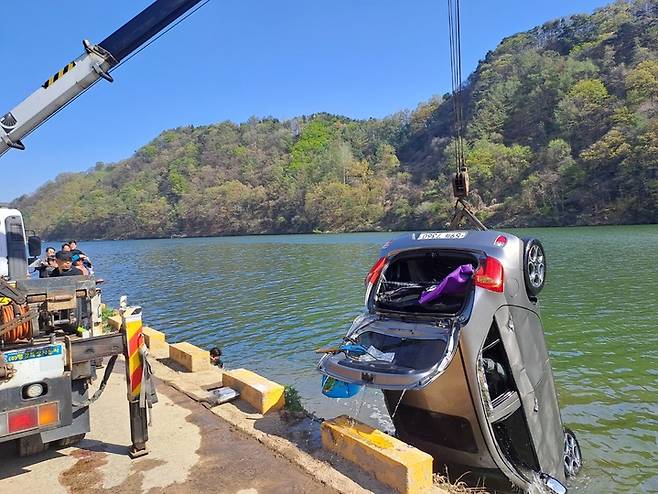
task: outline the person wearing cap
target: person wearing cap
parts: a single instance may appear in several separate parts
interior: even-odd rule
[[[62,251],[58,251],[55,255],[56,262],[58,267],[50,273],[50,277],[69,276],[76,276],[83,275],[82,271],[77,268],[72,266],[72,257],[70,252]]]
[[[91,274],[89,269],[84,265],[83,259],[80,254],[72,254],[71,258],[72,264],[73,267],[76,268],[81,271],[83,275],[88,276]]]

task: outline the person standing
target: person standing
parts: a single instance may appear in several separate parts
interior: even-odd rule
[[[72,255],[79,254],[77,255],[84,254],[81,250],[77,248],[77,241],[75,240],[70,240],[68,243]]]
[[[81,258],[83,263],[86,268],[91,271],[92,267],[92,264],[88,256],[77,247],[77,240],[69,240],[68,244],[72,255],[77,255]]]

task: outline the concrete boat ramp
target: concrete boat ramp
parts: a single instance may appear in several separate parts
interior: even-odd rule
[[[18,458],[12,442],[0,444],[0,492],[45,492],[49,494],[216,493],[247,494],[276,493],[351,494],[408,492],[443,494],[450,492],[467,492],[461,489],[432,484],[430,463],[430,485],[413,477],[418,466],[413,464],[408,472],[396,473],[392,486],[385,475],[400,466],[379,458],[377,451],[371,459],[361,444],[347,443],[347,453],[324,446],[319,421],[303,414],[292,414],[282,410],[259,413],[256,406],[241,400],[214,406],[206,402],[210,394],[208,390],[227,380],[220,370],[202,365],[200,370],[190,373],[171,359],[168,345],[162,341],[151,345],[151,362],[156,379],[159,401],[153,408],[152,424],[149,430],[148,455],[134,460],[129,458],[130,433],[123,362],[118,362],[101,398],[92,405],[91,431],[78,446],[52,450],[27,458]],[[366,466],[353,463],[352,456],[364,457]],[[329,433],[333,438],[336,433],[333,429]],[[263,389],[258,382],[254,388]]]

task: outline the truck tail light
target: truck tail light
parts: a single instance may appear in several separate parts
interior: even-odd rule
[[[378,279],[386,262],[386,257],[382,257],[374,264],[366,276],[364,282],[365,287],[370,283],[376,283]]]
[[[35,428],[37,428],[39,424],[38,419],[38,411],[37,407],[30,407],[8,412],[8,433],[11,434]]]
[[[481,263],[474,275],[474,281],[475,285],[495,292],[502,293],[504,289],[504,279],[503,266],[496,258],[490,257],[486,257]]]
[[[59,423],[59,401],[54,401],[51,403],[44,403],[40,405],[15,410],[5,413],[0,413],[0,436],[26,431],[40,427],[47,427]]]
[[[59,402],[52,402],[43,404],[38,407],[39,411],[38,416],[39,426],[42,427],[51,425],[59,422]]]

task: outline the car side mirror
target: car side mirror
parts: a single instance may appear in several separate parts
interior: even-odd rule
[[[37,257],[41,255],[41,241],[40,237],[35,235],[28,236],[28,252],[30,257]]]

